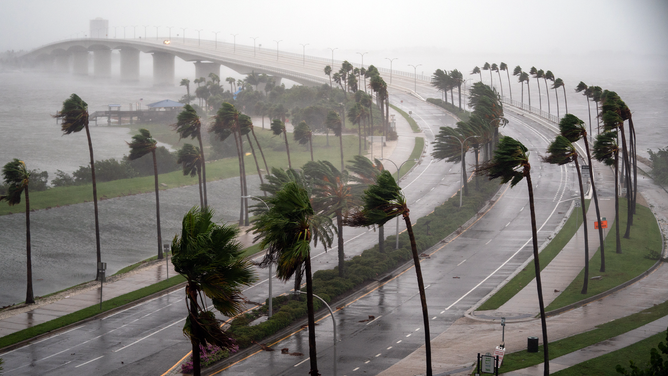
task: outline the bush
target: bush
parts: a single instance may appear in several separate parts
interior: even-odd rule
[[[653,150],[648,150],[652,164],[652,170],[651,174],[654,179],[660,184],[664,185],[668,184],[668,147],[663,149],[658,149],[657,153],[652,151]]]

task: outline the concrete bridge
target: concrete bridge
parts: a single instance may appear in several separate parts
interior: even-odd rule
[[[154,85],[175,85],[175,61],[177,57],[185,61],[195,63],[196,77],[208,77],[209,73],[214,73],[220,76],[220,66],[223,65],[243,75],[253,72],[273,76],[276,84],[280,84],[280,78],[285,78],[304,85],[320,85],[329,82],[329,78],[324,73],[324,67],[331,64],[333,72],[339,71],[342,61],[280,51],[272,49],[199,39],[154,37],[150,38],[117,39],[107,38],[86,38],[61,41],[39,47],[22,56],[26,65],[47,71],[103,78],[111,78],[112,66],[112,51],[116,50],[120,52],[120,80],[130,82],[139,80],[140,66],[140,53],[152,54]],[[387,83],[391,86],[413,92],[416,86],[429,86],[430,77],[397,70],[378,68]],[[92,64],[88,63],[92,57]]]

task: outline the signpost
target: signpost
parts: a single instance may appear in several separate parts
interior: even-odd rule
[[[477,365],[477,369],[475,375],[478,376],[483,373],[492,374],[498,375],[498,369],[500,364],[499,361],[499,356],[493,355],[486,353],[485,355],[481,355],[478,353]]]
[[[100,290],[100,310],[102,309],[103,291],[103,283],[105,279],[105,277],[106,263],[102,262],[97,263],[98,273],[100,276],[101,287]]]

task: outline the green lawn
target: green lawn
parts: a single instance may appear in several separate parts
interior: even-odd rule
[[[419,127],[413,118],[411,117],[405,112],[399,108],[395,106],[390,104],[390,107],[401,114],[408,122],[412,129],[414,133],[420,133],[421,131]]]

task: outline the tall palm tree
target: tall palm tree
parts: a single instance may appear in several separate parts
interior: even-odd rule
[[[582,120],[571,114],[566,114],[559,124],[560,130],[560,134],[566,138],[573,144],[583,138],[585,145],[585,149],[589,166],[590,176],[590,182],[592,186],[593,195],[596,212],[596,219],[598,223],[601,223],[601,218],[599,206],[598,193],[596,187],[590,149],[586,129]],[[605,252],[603,230],[601,226],[599,226],[599,237],[601,260],[600,272],[605,272]]]
[[[508,89],[509,87],[510,99],[512,103],[512,89],[510,80],[509,75],[509,69],[506,63],[502,62],[501,62],[499,66],[499,69],[505,71],[506,71],[508,80]]]
[[[155,151],[157,148],[157,141],[151,137],[150,132],[146,129],[140,129],[139,134],[132,136],[132,142],[128,143],[130,149],[129,160],[135,160],[140,158],[149,153],[152,155],[154,172],[154,183],[156,202],[157,239],[158,243],[158,259],[163,259],[160,219],[160,207],[159,194],[158,173],[156,155]]]
[[[431,85],[439,90],[443,91],[443,95],[446,103],[447,101],[447,91],[449,84],[450,78],[446,71],[440,70],[442,69],[437,69],[432,76],[431,81]]]
[[[362,197],[363,209],[353,214],[348,221],[349,225],[357,227],[367,227],[377,225],[383,225],[395,217],[402,216],[405,222],[410,241],[422,309],[425,338],[426,364],[426,376],[432,376],[430,332],[428,309],[424,284],[415,236],[413,232],[408,206],[405,198],[392,175],[387,171],[383,171],[377,178],[375,183],[367,189]]]
[[[352,188],[355,196],[361,196],[366,188],[375,182],[379,174],[384,170],[384,165],[376,158],[373,162],[364,156],[355,155],[346,167],[351,173],[349,177],[350,181],[356,183],[352,185]],[[384,226],[380,225],[378,228],[378,238],[379,252],[384,252],[384,243],[385,239],[384,232]]]
[[[501,183],[504,184],[510,181],[512,188],[524,178],[526,178],[530,205],[534,266],[541,321],[544,353],[544,376],[549,375],[549,359],[547,329],[540,270],[538,247],[536,219],[534,203],[533,185],[531,179],[531,166],[529,162],[529,155],[528,150],[521,142],[507,136],[502,138],[496,151],[493,159],[481,167],[479,172],[485,173],[491,179],[501,178]]]
[[[244,114],[240,114],[239,119],[239,123],[241,135],[246,135],[247,139],[256,167],[256,168],[261,184],[263,183],[263,175],[260,168],[253,144],[250,137],[251,131],[253,128],[252,120],[250,116]],[[261,152],[261,147],[258,141],[257,145]],[[264,160],[264,155],[262,152],[262,156]],[[257,138],[255,138],[255,139],[257,143]],[[265,162],[265,168],[266,166],[266,160]]]
[[[518,81],[521,85],[522,92],[521,99],[521,103],[523,109],[523,90],[525,81],[528,85],[529,78],[528,74],[525,72],[520,72],[520,73],[518,76]],[[531,107],[530,102],[530,94],[529,97],[529,107]]]
[[[491,66],[490,70],[496,72],[499,78],[500,92],[501,90],[501,97],[503,97],[503,89],[499,68],[496,63],[493,63]]]
[[[549,92],[547,80],[554,82],[555,78],[554,74],[549,70],[547,70],[544,74],[544,78],[548,100],[548,112],[550,112]],[[555,95],[557,102],[557,113],[559,108],[558,103],[558,99],[557,94],[555,89]]]
[[[593,93],[592,89],[591,89],[582,81],[581,80],[575,89],[576,93],[581,93],[585,96],[587,103],[588,107],[589,123],[589,129],[590,137],[593,136],[592,132],[591,117],[590,98],[592,97]]]
[[[199,149],[191,144],[186,143],[177,153],[177,164],[181,164],[183,173],[184,176],[189,175],[193,178],[196,174],[198,177],[198,182],[200,202],[200,207],[204,207],[204,204],[202,190],[202,179],[201,175],[202,165],[201,153]]]
[[[525,72],[522,72],[521,76],[520,74],[520,82],[524,82],[527,84],[528,96],[529,111],[531,112],[531,105],[530,84],[529,74]]]
[[[549,146],[547,152],[547,156],[543,157],[544,161],[552,164],[563,165],[572,162],[574,163],[577,171],[579,187],[584,233],[584,239],[585,261],[583,286],[581,291],[582,295],[587,293],[589,276],[589,258],[588,235],[588,226],[586,216],[586,209],[581,171],[578,160],[579,156],[575,146],[565,137],[558,135],[554,141]],[[570,120],[565,118],[561,122]]]
[[[347,115],[350,122],[358,126],[358,155],[361,155],[362,149],[362,136],[361,125],[365,114],[363,106],[358,102],[354,106],[349,109]],[[357,93],[362,93],[364,92],[358,91]]]
[[[291,170],[292,167],[291,164],[289,146],[286,129],[285,126],[284,122],[279,119],[274,119],[271,124],[271,129],[273,133],[277,136],[283,134],[285,142],[288,161],[288,166]]]
[[[560,78],[556,78],[552,86],[555,90],[555,94],[556,94],[556,90],[560,87],[563,88],[564,94],[565,107],[565,111],[566,115],[568,113],[567,102],[565,87],[565,85],[562,79]]]
[[[600,120],[599,101],[600,103],[602,99],[603,89],[599,86],[593,86],[591,87],[592,93],[592,99],[596,104],[596,108],[597,130],[597,135],[600,134]]]
[[[490,75],[490,87],[494,87],[493,86],[492,74],[491,65],[487,62],[486,61],[482,68],[482,70],[484,70],[489,71]]]
[[[180,86],[185,86],[187,91],[187,97],[186,95],[187,103],[188,104],[190,104],[190,80],[186,78],[185,78],[180,81]]]
[[[295,141],[302,145],[309,144],[310,153],[311,157],[311,161],[314,161],[313,153],[312,136],[312,132],[310,128],[305,121],[301,121],[294,129],[293,136]]]
[[[540,79],[543,75],[542,70],[540,71],[533,66],[532,66],[530,70],[530,74],[534,77],[536,78],[538,88],[539,100],[539,110],[542,114],[542,101],[540,87]]]
[[[599,161],[609,166],[614,166],[615,176],[615,215],[616,237],[616,253],[622,253],[621,244],[619,224],[619,171],[619,165],[618,161],[619,151],[617,132],[615,131],[607,131],[597,135],[594,145],[594,157]]]
[[[358,203],[357,198],[353,193],[351,186],[348,172],[345,170],[339,170],[328,161],[307,162],[303,168],[305,176],[312,181],[313,189],[313,206],[323,210],[323,214],[328,215],[334,215],[336,219],[338,246],[338,269],[340,277],[344,277],[345,272],[344,268],[345,254],[344,250],[343,223],[344,218]]]
[[[233,77],[227,77],[226,80],[226,82],[230,84],[230,91],[233,95],[234,94],[236,90],[235,89],[236,79]]]
[[[72,94],[69,98],[64,101],[62,109],[55,117],[61,119],[61,129],[65,136],[85,129],[88,142],[92,179],[94,210],[95,227],[96,241],[96,248],[97,264],[101,263],[101,252],[99,226],[98,205],[96,180],[92,141],[90,136],[88,107],[86,102],[81,99],[78,95]],[[97,268],[96,280],[100,280],[102,276]]]
[[[452,87],[457,86],[458,90],[459,109],[462,110],[461,99],[461,85],[465,82],[462,73],[456,69],[452,70],[450,73],[451,85],[454,86]]]
[[[318,375],[314,310],[313,301],[313,286],[310,249],[312,240],[316,246],[319,240],[327,248],[331,246],[332,240],[331,219],[315,212],[311,205],[309,193],[305,187],[294,181],[289,181],[280,190],[266,200],[269,210],[259,215],[254,218],[252,231],[257,234],[256,239],[261,239],[260,247],[267,250],[266,258],[277,261],[277,277],[283,280],[289,279],[295,272],[298,265],[304,265],[306,278],[309,346],[310,375]]]
[[[21,200],[21,194],[25,191],[26,236],[26,265],[27,277],[26,304],[34,304],[34,300],[32,274],[31,247],[30,222],[30,209],[29,192],[30,172],[26,167],[25,163],[17,159],[15,159],[5,165],[2,170],[4,183],[7,185],[7,195],[0,195],[0,201],[7,201],[10,206],[19,204]]]
[[[185,105],[183,111],[177,115],[177,122],[172,126],[179,135],[180,139],[186,138],[197,139],[201,156],[201,164],[202,182],[204,201],[203,207],[208,207],[206,181],[206,172],[205,159],[202,141],[201,132],[202,125],[201,120],[196,111],[191,105]]]
[[[212,222],[213,213],[207,208],[200,209],[195,207],[183,217],[181,235],[174,238],[171,248],[173,253],[172,262],[176,271],[186,279],[186,298],[188,314],[183,330],[185,336],[191,339],[194,375],[200,375],[200,346],[205,347],[210,344],[226,349],[232,348],[235,344],[223,330],[221,324],[212,311],[208,310],[205,304],[201,304],[203,293],[211,299],[214,307],[224,315],[231,317],[241,312],[243,308],[242,287],[251,285],[256,280],[250,260],[243,257],[243,250],[236,238],[239,232],[236,228],[222,224],[218,225]]]
[[[446,159],[450,162],[461,162],[463,188],[464,195],[468,195],[468,189],[466,167],[466,154],[473,144],[470,138],[467,141],[464,136],[457,129],[450,127],[441,127],[433,143],[434,147],[432,154],[433,157],[438,160]]]
[[[482,82],[482,76],[480,68],[477,66],[475,66],[471,72],[470,75],[479,74],[480,76],[480,82]]]
[[[324,73],[329,76],[330,86],[331,89],[332,85],[332,70],[331,66],[327,65],[324,69]]]
[[[339,137],[340,141],[341,170],[345,169],[344,168],[344,157],[343,153],[342,132],[342,122],[340,117],[338,113],[334,111],[329,111],[325,121],[327,128],[333,130],[335,136]]]

